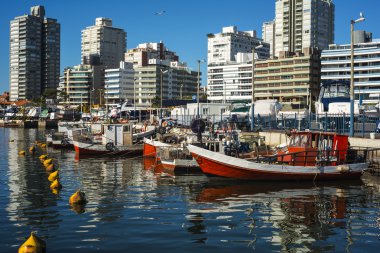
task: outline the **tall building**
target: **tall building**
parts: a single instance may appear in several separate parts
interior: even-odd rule
[[[264,46],[256,50],[259,57],[265,59],[270,57],[269,49],[270,45],[262,41],[262,39],[256,37],[256,31],[238,31],[236,26],[232,26],[230,27],[223,27],[222,33],[214,34],[208,34],[208,65],[218,64],[222,64],[230,62],[236,62],[236,53],[248,53],[252,52],[252,48],[261,44]]]
[[[315,101],[315,98],[319,95],[321,68],[320,57],[320,53],[317,49],[305,48],[302,53],[281,52],[278,58],[266,60],[259,60],[255,62],[254,77],[255,78],[254,87],[255,96],[256,100],[275,98],[283,104],[294,105],[297,109],[301,104],[305,105],[310,101]]]
[[[190,70],[185,63],[179,61],[179,56],[174,52],[165,47],[163,42],[157,43],[146,43],[140,44],[135,48],[128,50],[125,55],[125,61],[132,64],[135,71],[135,80],[136,104],[140,106],[150,106],[154,101],[154,99],[161,98],[161,74],[163,71],[162,78],[162,88],[163,100],[174,99],[179,99],[192,96],[197,94],[197,78],[198,72]]]
[[[65,68],[62,76],[60,77],[59,90],[60,91],[59,98],[61,104],[65,104],[72,107],[84,105],[95,104],[99,103],[99,94],[96,94],[95,91],[99,91],[102,86],[102,72],[101,66],[81,65]]]
[[[270,45],[270,58],[273,58],[275,54],[275,20],[267,22],[265,22],[263,23],[262,30],[262,40]]]
[[[187,68],[186,64],[177,62],[171,62],[168,64],[156,59],[150,59],[147,66],[134,67],[135,72],[136,104],[140,106],[150,106],[155,98],[161,98],[161,72],[162,74],[162,100],[177,99],[182,99],[191,97],[197,94],[198,73]]]
[[[179,57],[177,56],[175,52],[171,51],[165,47],[163,41],[158,43],[145,43],[139,44],[136,48],[130,49],[125,53],[125,61],[128,62],[133,63],[133,65],[137,67],[146,66],[149,64],[149,60],[155,59],[169,63],[172,61],[179,61]]]
[[[120,61],[124,61],[124,54],[126,50],[126,33],[123,29],[112,27],[112,20],[108,18],[96,18],[95,25],[88,27],[82,31],[81,51],[82,61],[81,61],[83,65],[101,65],[107,68],[118,68]]]
[[[255,50],[255,59],[266,59],[270,57],[270,44],[265,42],[261,39],[256,37],[256,31],[238,31],[234,25],[230,27],[223,27],[222,33],[216,34],[208,34],[208,76],[207,99],[213,102],[218,102],[247,101],[251,99],[252,93],[252,48],[263,45]]]
[[[380,99],[380,39],[367,42],[364,36],[360,40],[360,36],[355,40],[354,57],[354,69],[355,67],[354,75],[355,83],[354,81],[355,100],[361,99],[363,104],[371,105],[379,103]],[[341,45],[331,44],[328,49],[322,51],[321,57],[322,71],[322,75],[321,77],[322,81],[327,80],[345,80],[350,81],[351,73],[351,53],[350,44]],[[363,31],[361,34],[370,34]]]
[[[334,42],[334,20],[335,6],[331,0],[276,0],[275,35],[275,56],[279,56],[280,51],[302,52],[303,48],[312,47],[317,48],[321,50],[326,48]]]
[[[236,101],[250,101],[252,97],[252,59],[251,54],[245,53],[238,53],[235,62],[231,62],[227,64],[217,64],[208,66],[208,77],[207,98],[210,102],[217,103],[228,103]]]
[[[59,83],[60,63],[60,25],[56,19],[45,18],[45,10],[43,6],[35,6],[31,8],[31,14],[17,17],[10,22],[10,100],[31,99],[41,97],[45,89],[51,88],[56,89]]]
[[[104,100],[105,104],[113,106],[120,104],[126,100],[133,103],[135,97],[134,88],[134,75],[133,64],[121,61],[119,68],[111,69],[105,69],[105,83]]]

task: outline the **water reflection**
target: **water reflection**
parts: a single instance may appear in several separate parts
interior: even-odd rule
[[[38,133],[36,129],[32,129],[27,132],[22,129],[15,129],[10,131],[3,142],[7,147],[7,151],[3,153],[7,155],[8,167],[9,169],[6,174],[9,191],[8,202],[5,209],[6,210],[8,219],[12,222],[14,226],[26,226],[32,229],[40,230],[44,231],[57,229],[60,221],[59,214],[54,207],[57,206],[57,198],[51,192],[50,187],[50,183],[47,179],[47,173],[43,167],[36,158],[38,153],[44,152],[42,150],[34,153],[27,152],[25,156],[19,156],[18,152],[22,150],[26,150],[38,139]]]
[[[34,155],[27,153],[25,157],[18,156],[18,150],[26,149],[37,139],[42,140],[42,131],[7,129],[0,133],[0,141],[6,145],[0,146],[0,180],[0,220],[3,228],[0,232],[4,252],[13,252],[24,240],[31,230],[36,230],[41,237],[47,240],[49,251],[60,252],[125,252],[125,247],[140,252],[151,252],[158,249],[163,252],[191,251],[206,252],[229,252],[234,251],[281,252],[347,252],[376,251],[379,239],[380,187],[378,178],[373,178],[341,184],[311,184],[247,183],[207,177],[199,174],[173,175],[166,174],[156,166],[154,160],[140,159],[95,158],[75,160],[75,152],[48,149],[49,156],[54,158],[60,171],[60,181],[63,187],[57,195],[52,194],[46,172],[38,157],[43,151],[38,148]],[[68,202],[69,198],[78,188],[86,193],[87,203],[84,207],[72,209]],[[10,138],[22,141],[9,142]]]
[[[277,245],[281,251],[292,251],[303,252],[336,250],[336,244],[327,242],[337,236],[337,229],[347,229],[347,234],[350,235],[348,223],[352,215],[349,211],[353,205],[364,201],[363,195],[358,194],[363,185],[361,181],[346,182],[342,184],[326,184],[321,185],[303,184],[277,184],[273,185],[256,183],[234,183],[229,182],[207,183],[196,197],[195,201],[202,205],[194,204],[188,217],[189,222],[193,223],[196,216],[197,226],[189,226],[188,231],[195,234],[207,231],[208,223],[218,221],[220,232],[234,231],[242,228],[242,220],[247,234],[247,245],[256,249],[257,240],[264,241],[273,245]],[[345,236],[346,240],[339,243],[341,248],[349,248],[352,238]],[[270,236],[264,231],[272,230]],[[227,233],[226,241],[230,240]]]

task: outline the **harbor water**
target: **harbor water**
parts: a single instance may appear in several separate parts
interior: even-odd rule
[[[49,156],[54,158],[60,172],[60,181],[63,187],[56,195],[49,187],[48,174],[39,159],[40,155],[47,152],[37,146],[34,154],[28,152],[28,148],[37,140],[44,141],[44,132],[36,129],[9,129],[1,128],[0,136],[0,252],[17,252],[18,248],[33,231],[46,242],[48,252],[150,252],[349,252],[377,252],[380,245],[380,177],[365,175],[362,180],[324,183],[257,183],[206,177],[202,173],[172,175],[164,173],[154,166],[154,161],[141,158],[116,158],[100,157],[76,160],[74,151],[47,149]],[[86,195],[88,201],[84,208],[73,210],[67,201],[77,189],[81,189]],[[26,151],[25,157],[18,154],[22,150]]]

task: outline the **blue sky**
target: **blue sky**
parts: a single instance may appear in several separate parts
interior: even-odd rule
[[[56,18],[61,24],[61,69],[67,66],[72,66],[80,63],[80,54],[81,30],[94,24],[96,17],[107,17],[112,18],[115,27],[123,28],[127,33],[127,48],[136,47],[138,43],[163,41],[170,50],[177,52],[181,61],[187,62],[189,67],[197,69],[197,59],[207,59],[207,42],[206,33],[219,33],[223,26],[235,25],[240,30],[257,30],[260,37],[262,23],[273,19],[275,14],[275,0],[236,0],[232,1],[224,0],[193,0],[189,1],[171,0],[154,1],[150,0],[140,1],[118,0],[1,0],[0,8],[0,92],[4,91],[9,89],[9,23],[13,18],[30,12],[30,7],[36,5],[44,5],[47,17]],[[336,9],[335,43],[349,43],[349,20],[358,17],[361,10],[367,19],[364,23],[357,25],[356,29],[363,29],[373,32],[374,39],[380,37],[378,24],[380,20],[379,14],[380,6],[380,0],[335,0]],[[165,10],[165,15],[154,15],[154,13]],[[205,64],[201,68],[202,73],[207,73]],[[205,74],[202,83],[206,84]]]

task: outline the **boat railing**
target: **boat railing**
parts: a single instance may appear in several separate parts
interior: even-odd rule
[[[353,147],[343,150],[307,150],[292,152],[270,155],[259,155],[254,159],[248,159],[251,161],[255,161],[260,163],[277,164],[297,166],[334,166],[346,164],[361,163],[368,163],[370,168],[380,168],[379,160],[376,158],[380,148],[362,148]]]

